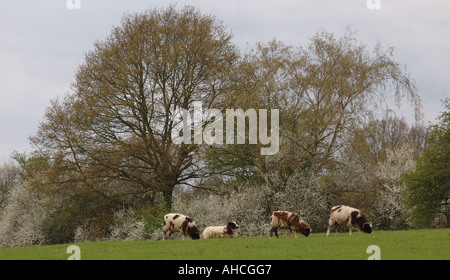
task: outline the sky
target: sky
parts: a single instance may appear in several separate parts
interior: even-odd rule
[[[124,13],[133,13],[155,8],[165,8],[171,3],[180,9],[185,5],[197,6],[202,13],[216,16],[234,35],[233,42],[244,52],[259,42],[265,42],[275,39],[283,41],[286,45],[306,46],[313,35],[322,29],[341,37],[348,27],[357,32],[355,36],[358,41],[372,47],[379,41],[384,47],[395,47],[394,60],[404,66],[415,81],[423,104],[424,124],[435,123],[436,118],[443,109],[441,101],[450,95],[450,1],[444,0],[419,1],[415,0],[228,0],[184,0],[177,1],[135,0],[131,1],[119,0],[0,0],[0,163],[9,160],[13,152],[32,152],[29,137],[35,134],[51,101],[70,92],[77,66],[83,64],[85,52],[93,49],[93,42],[107,38],[114,26],[119,26]],[[397,111],[408,120],[413,120],[414,114],[412,108],[405,102]]]

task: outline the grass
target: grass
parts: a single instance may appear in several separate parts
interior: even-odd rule
[[[450,260],[450,229],[436,229],[434,230],[382,231],[375,231],[371,235],[355,233],[350,237],[347,233],[331,234],[327,238],[324,233],[311,234],[308,238],[299,235],[297,239],[286,235],[269,240],[267,236],[245,237],[239,237],[235,239],[226,239],[174,240],[158,241],[148,240],[144,241],[94,242],[78,243],[81,252],[80,256],[82,260],[179,260],[268,260],[339,259],[366,260],[371,254],[366,253],[368,245],[379,245],[382,260],[430,260],[439,259]],[[72,244],[62,244],[60,245],[8,248],[0,248],[0,260],[14,259],[12,260],[66,260],[71,254],[66,253],[67,247]]]

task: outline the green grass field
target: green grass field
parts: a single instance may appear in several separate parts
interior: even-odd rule
[[[267,236],[247,237],[239,237],[235,239],[223,239],[177,240],[155,241],[90,242],[74,244],[80,247],[80,259],[85,260],[184,260],[300,260],[309,259],[316,260],[341,259],[364,260],[373,255],[365,252],[370,245],[377,245],[380,249],[380,257],[384,260],[432,260],[439,259],[450,260],[450,229],[439,229],[435,230],[377,231],[370,235],[355,233],[350,237],[347,233],[331,234],[327,238],[324,233],[311,234],[308,238],[299,235],[297,239],[283,235],[278,240],[274,237],[271,241]],[[61,244],[63,245],[40,246],[9,248],[0,248],[0,260],[10,259],[29,260],[65,260],[71,255],[66,252],[68,246],[73,244]]]

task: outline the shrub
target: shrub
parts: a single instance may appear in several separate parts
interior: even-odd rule
[[[114,241],[125,240],[141,240],[145,238],[145,223],[142,215],[137,214],[136,211],[131,208],[121,209],[114,212],[114,222],[110,229],[111,233],[109,239]]]
[[[5,247],[40,245],[48,243],[48,241],[44,232],[41,227],[42,222],[45,220],[48,214],[38,197],[29,187],[18,182],[12,189],[7,202],[0,215],[0,246]]]
[[[372,211],[372,221],[375,227],[382,230],[391,230],[406,229],[411,227],[410,210],[403,206],[406,198],[406,187],[404,183],[399,181],[402,174],[415,168],[415,162],[413,158],[413,149],[407,146],[403,146],[397,149],[386,150],[386,161],[379,164],[375,174],[377,180],[381,186],[376,197]]]
[[[155,205],[149,205],[149,204],[142,207],[139,213],[143,218],[145,225],[145,230],[147,234],[151,235],[156,231],[157,231],[162,228],[163,218],[164,220],[164,215],[170,212],[170,211],[163,202],[163,205],[159,206]]]

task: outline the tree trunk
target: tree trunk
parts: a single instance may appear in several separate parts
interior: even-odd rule
[[[173,197],[173,192],[174,186],[166,186],[163,191],[162,193],[163,193],[164,202],[167,209],[170,210],[172,209]]]

